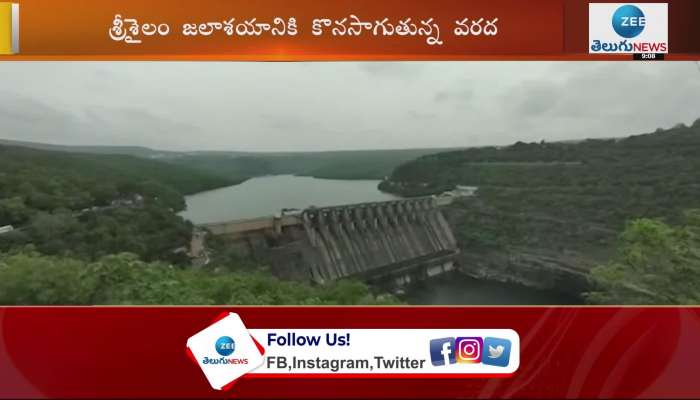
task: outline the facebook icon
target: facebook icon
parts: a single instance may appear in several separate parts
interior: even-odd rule
[[[430,341],[430,356],[432,365],[437,366],[441,366],[456,363],[455,352],[455,337],[435,339]]]

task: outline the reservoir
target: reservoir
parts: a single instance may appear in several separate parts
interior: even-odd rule
[[[318,207],[398,199],[398,197],[377,190],[378,180],[335,180],[286,175],[253,178],[237,185],[199,193],[186,197],[187,210],[179,214],[197,224],[220,222],[274,215],[284,208],[296,208],[301,209],[313,206]],[[405,303],[419,305],[560,305],[581,303],[578,298],[548,291],[539,290],[515,284],[479,280],[454,272],[408,286],[400,297]]]
[[[220,222],[274,215],[284,208],[294,208],[303,209],[312,206],[319,207],[398,199],[399,197],[379,191],[377,187],[380,181],[376,180],[336,180],[288,175],[277,175],[249,179],[241,184],[186,196],[187,209],[179,215],[197,224]]]

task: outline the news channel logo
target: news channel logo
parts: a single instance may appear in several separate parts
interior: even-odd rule
[[[431,362],[433,366],[443,366],[457,363],[474,364],[482,363],[480,364],[503,367],[507,367],[510,361],[511,341],[506,339],[491,337],[447,337],[445,338],[431,339],[429,345]]]
[[[668,3],[589,3],[589,53],[613,53],[622,54],[645,53],[668,53]]]
[[[225,357],[231,355],[235,350],[235,341],[231,337],[227,336],[221,336],[215,343],[215,348],[218,354]]]

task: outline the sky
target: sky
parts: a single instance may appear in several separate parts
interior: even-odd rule
[[[237,63],[197,62],[4,62],[0,64],[0,138],[68,145],[117,145],[144,146],[160,150],[301,151],[462,147],[509,144],[519,141],[561,140],[616,137],[645,133],[682,123],[690,124],[700,116],[700,66],[692,62],[401,62]]]

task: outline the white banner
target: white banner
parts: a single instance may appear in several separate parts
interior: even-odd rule
[[[514,330],[504,329],[249,329],[249,333],[265,348],[264,362],[249,373],[254,374],[465,374],[507,375],[516,372],[520,363],[520,343],[518,334]]]

